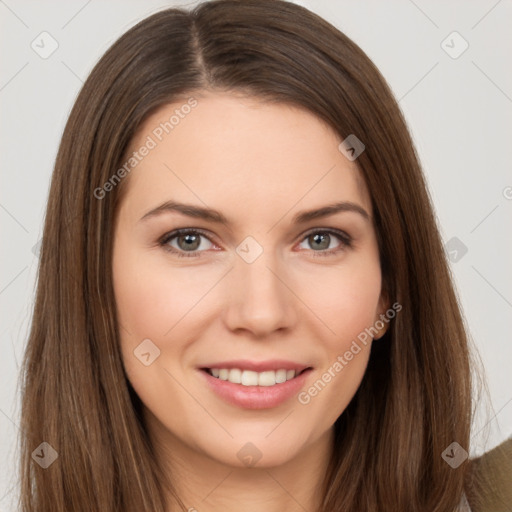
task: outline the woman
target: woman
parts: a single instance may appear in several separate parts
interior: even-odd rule
[[[169,8],[144,20],[120,38],[96,65],[77,99],[64,132],[53,175],[46,218],[33,323],[25,359],[22,422],[22,511],[250,510],[371,511],[453,511],[464,506],[471,413],[471,370],[467,339],[422,172],[406,124],[386,82],[362,50],[330,24],[300,6],[277,0],[220,0],[199,5],[192,12]]]

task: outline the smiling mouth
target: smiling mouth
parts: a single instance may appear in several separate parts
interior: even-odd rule
[[[289,370],[285,369],[271,370],[260,372],[249,370],[244,370],[237,368],[202,368],[206,373],[215,378],[244,386],[256,386],[269,387],[284,383],[294,379],[305,372],[313,369],[309,367],[302,370]]]

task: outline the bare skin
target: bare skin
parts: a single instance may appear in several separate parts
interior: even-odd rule
[[[257,99],[212,92],[194,96],[198,104],[158,141],[153,131],[187,100],[163,107],[147,119],[132,142],[132,151],[142,146],[150,135],[157,143],[131,172],[116,221],[113,258],[114,286],[124,362],[130,382],[144,404],[148,433],[185,506],[200,512],[231,511],[277,512],[316,511],[321,501],[321,485],[332,448],[333,425],[354,395],[366,369],[372,339],[337,372],[332,368],[361,332],[374,324],[389,306],[381,292],[381,272],[370,199],[357,167],[337,149],[342,139],[311,113],[283,104],[266,104]],[[282,358],[312,367],[301,390],[309,400],[299,401],[297,394],[274,407],[251,409],[230,404],[211,390],[200,368],[214,362],[240,359],[258,361]],[[168,200],[216,210],[226,217],[228,225],[170,210],[142,219],[148,212]],[[368,215],[350,209],[296,224],[293,218],[300,212],[342,202],[356,205]],[[133,353],[145,338],[158,348],[160,355],[147,367]],[[185,242],[183,234],[159,244],[163,236],[181,227],[201,230]],[[330,369],[331,379],[316,394],[307,391]],[[241,456],[248,451],[258,461],[252,466]],[[241,256],[255,254],[259,247],[263,252],[251,263]],[[350,237],[349,242],[332,232],[337,230]],[[239,245],[251,236],[250,245]]]

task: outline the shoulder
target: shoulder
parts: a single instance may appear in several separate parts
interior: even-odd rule
[[[503,512],[512,511],[512,437],[492,450],[475,459],[471,460],[466,485],[466,493],[471,512]]]

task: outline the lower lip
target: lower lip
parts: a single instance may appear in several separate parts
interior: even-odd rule
[[[241,384],[236,384],[226,381],[214,377],[204,370],[200,370],[200,373],[204,375],[207,383],[214,392],[220,397],[229,403],[236,406],[247,409],[265,409],[277,407],[298,393],[312,369],[307,369],[298,376],[288,381],[271,386],[245,386]]]

